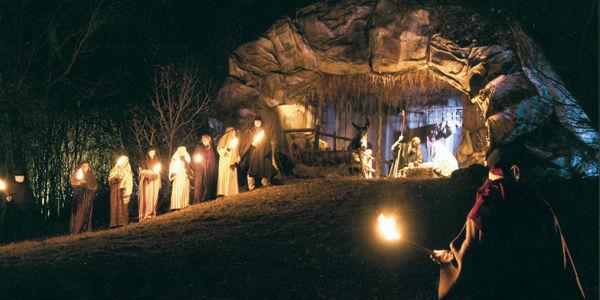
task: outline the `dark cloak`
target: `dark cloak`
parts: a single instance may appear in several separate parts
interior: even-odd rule
[[[216,197],[218,170],[218,166],[215,149],[212,145],[210,147],[206,147],[202,144],[198,144],[195,149],[192,156],[192,161],[194,161],[194,157],[198,154],[200,154],[202,158],[202,162],[199,164],[193,162],[194,185],[194,203],[198,203],[202,201],[214,200]]]
[[[273,174],[271,141],[268,130],[263,126],[259,127],[254,127],[246,132],[245,141],[246,139],[245,151],[242,155],[243,166],[247,168],[247,175],[255,178],[259,180],[263,178],[270,179]],[[264,130],[264,136],[260,142],[255,146],[251,145],[254,138],[261,130]]]
[[[91,169],[91,167],[87,173],[84,173],[84,179],[81,181],[76,178],[76,174],[79,168],[72,172],[71,177],[71,184],[73,191],[73,198],[70,225],[70,230],[71,234],[77,234],[88,231],[92,231],[93,198],[97,189],[97,180],[95,175]]]
[[[458,277],[454,283],[447,282],[441,277],[440,290],[453,286],[443,299],[569,299],[577,295],[576,286],[563,266],[560,237],[555,230],[551,212],[532,191],[518,185],[513,181],[502,178],[497,180],[486,180],[477,192],[475,204],[468,214],[467,221],[462,233],[451,243],[459,253],[461,262]],[[460,264],[456,261],[441,268],[442,275]]]
[[[30,237],[32,226],[31,212],[34,198],[30,187],[26,179],[24,182],[20,183],[15,181],[11,182],[7,189],[8,194],[2,191],[0,195],[1,199],[0,208],[0,243],[6,243],[21,240]],[[7,196],[11,196],[11,201],[7,201]]]

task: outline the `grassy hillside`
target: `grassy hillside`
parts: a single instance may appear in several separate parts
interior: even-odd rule
[[[360,298],[433,299],[436,291],[437,267],[423,255],[407,248],[389,248],[374,239],[373,226],[375,218],[381,210],[394,210],[402,215],[407,237],[434,248],[444,248],[461,227],[467,210],[472,203],[475,186],[456,185],[449,180],[431,180],[365,181],[354,178],[298,181],[281,186],[267,188],[204,204],[161,216],[142,224],[135,224],[115,230],[8,245],[0,248],[0,298],[67,299],[141,299],[240,298]],[[579,190],[578,205],[568,205],[574,196],[564,188],[557,191],[545,190],[564,203],[558,206],[572,248],[586,284],[595,296],[598,292],[598,224],[597,183],[585,185],[587,190]]]

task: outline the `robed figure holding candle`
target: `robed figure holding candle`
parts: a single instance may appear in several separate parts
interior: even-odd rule
[[[2,181],[2,188],[0,192],[0,243],[7,243],[25,239],[29,237],[32,227],[31,220],[31,216],[33,201],[33,194],[23,171],[17,170],[14,174],[13,180],[7,183]]]
[[[225,197],[238,194],[239,192],[238,182],[237,165],[240,161],[240,158],[238,148],[238,140],[235,129],[232,127],[227,127],[224,135],[220,139],[217,146],[217,151],[220,157],[219,160],[217,195]]]
[[[133,176],[129,160],[127,156],[121,156],[117,161],[115,165],[111,170],[108,179],[111,188],[110,197],[110,228],[120,227],[129,224],[129,209],[128,211],[130,197],[133,189]]]
[[[70,181],[73,191],[73,196],[72,209],[70,223],[70,234],[77,234],[88,231],[92,231],[92,226],[93,198],[97,189],[97,180],[95,175],[91,169],[88,162],[82,162],[79,167],[72,172]]]
[[[201,143],[196,146],[193,155],[194,162],[193,166],[194,180],[194,203],[199,203],[201,202],[215,199],[217,195],[217,165],[215,149],[214,149],[211,137],[208,135],[202,135],[201,139]]]
[[[155,217],[156,213],[159,191],[161,187],[161,171],[162,167],[156,148],[150,148],[142,160],[139,169],[139,181],[138,204],[139,222]]]
[[[262,119],[260,116],[256,116],[254,122],[254,126],[246,132],[249,143],[247,149],[243,155],[244,164],[247,166],[247,173],[248,189],[251,190],[255,189],[257,179],[264,186],[268,186],[270,183],[270,179],[273,174],[272,159],[272,151],[270,137],[266,129],[263,125]]]
[[[190,183],[190,167],[191,159],[189,154],[187,151],[185,146],[180,146],[173,155],[169,167],[169,180],[172,181],[172,189],[170,209],[179,209],[187,207],[189,205]]]

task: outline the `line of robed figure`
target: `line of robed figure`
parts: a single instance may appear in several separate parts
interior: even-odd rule
[[[202,135],[198,144],[190,156],[185,146],[179,146],[171,158],[167,171],[168,179],[171,183],[170,209],[175,210],[184,208],[190,205],[191,183],[194,187],[192,203],[214,200],[219,196],[231,196],[240,193],[238,172],[246,175],[248,190],[253,190],[257,185],[268,186],[274,173],[271,140],[268,132],[264,126],[261,117],[257,116],[254,121],[254,126],[238,135],[234,127],[227,127],[224,134],[219,140],[215,149],[211,137],[207,135]],[[98,183],[89,163],[84,161],[71,174],[71,184],[73,188],[73,200],[70,227],[70,233],[75,234],[92,230],[93,199],[98,187]],[[141,160],[139,168],[138,213],[139,222],[156,217],[159,194],[162,184],[163,169],[157,148],[150,148]],[[110,228],[120,227],[129,224],[129,205],[134,183],[132,169],[127,156],[120,156],[111,170],[108,179],[110,190]]]

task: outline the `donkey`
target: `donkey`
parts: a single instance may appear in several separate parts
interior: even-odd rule
[[[366,122],[363,126],[356,125],[353,121],[352,124],[353,128],[354,127],[356,132],[354,137],[351,141],[347,148],[349,150],[365,150],[370,147],[367,140],[368,136],[369,120],[367,117]]]

